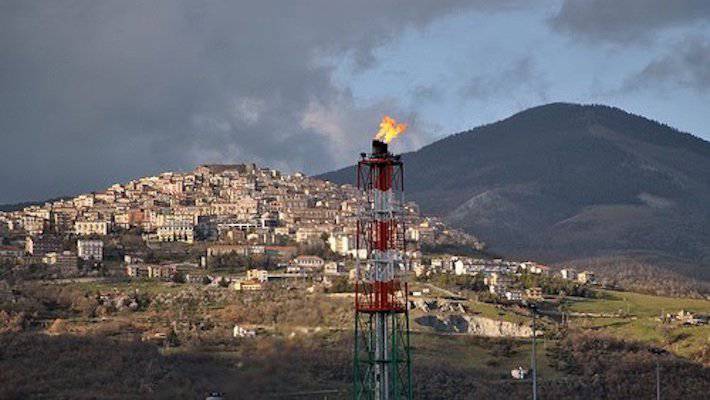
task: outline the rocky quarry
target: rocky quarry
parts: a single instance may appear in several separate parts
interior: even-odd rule
[[[532,336],[532,328],[526,324],[517,323],[503,320],[498,320],[476,315],[470,315],[463,302],[447,300],[425,300],[421,299],[411,302],[412,309],[420,310],[427,314],[414,319],[415,323],[421,326],[432,328],[436,333],[461,334],[489,337],[505,337],[524,338]]]
[[[532,336],[532,327],[523,324],[477,316],[461,314],[450,314],[444,317],[435,315],[428,315],[416,318],[415,321],[419,325],[433,328],[437,333],[465,334],[488,337],[508,337],[523,338]]]

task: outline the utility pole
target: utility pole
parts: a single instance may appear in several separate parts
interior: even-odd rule
[[[655,369],[656,391],[656,400],[661,400],[660,372],[660,356],[665,353],[665,350],[658,348],[652,348],[648,350],[653,354],[655,361]]]
[[[657,400],[660,400],[660,366],[658,356],[656,358],[656,396]]]
[[[531,358],[532,380],[533,400],[537,400],[537,390],[536,351],[536,310],[537,308],[535,304],[531,304],[530,308],[532,312],[532,345]]]

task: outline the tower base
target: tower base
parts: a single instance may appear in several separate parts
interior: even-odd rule
[[[407,309],[400,311],[356,311],[355,320],[354,367],[354,400],[395,400],[412,399],[411,368],[409,333],[409,317]]]

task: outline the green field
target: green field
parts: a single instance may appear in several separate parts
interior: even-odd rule
[[[621,292],[604,290],[600,290],[601,298],[593,299],[569,298],[566,304],[568,306],[567,311],[575,312],[594,313],[616,313],[620,311],[639,317],[644,316],[659,316],[661,312],[668,313],[674,313],[682,309],[687,311],[710,313],[710,301],[699,299],[675,298],[650,295],[628,292]]]
[[[657,319],[663,313],[674,314],[681,310],[697,313],[710,313],[710,300],[673,298],[626,292],[602,291],[602,299],[588,299],[568,298],[565,303],[565,310],[571,312],[598,314],[613,314],[620,313],[618,317],[606,318],[572,318],[571,322],[573,326],[605,333],[619,338],[644,341],[661,347],[682,357],[702,361],[703,348],[710,346],[710,325],[696,326],[683,326],[677,323],[664,324]]]
[[[520,340],[476,337],[459,335],[442,335],[430,333],[412,333],[411,338],[413,360],[415,364],[435,364],[451,365],[458,368],[470,369],[471,373],[491,379],[510,379],[510,370],[520,366],[526,369],[530,368],[531,358],[531,340]],[[540,379],[555,379],[561,376],[560,372],[550,367],[546,349],[555,343],[539,338],[536,347],[536,357]]]
[[[468,303],[469,312],[478,313],[480,316],[492,319],[501,319],[505,321],[521,324],[531,324],[531,318],[529,317],[517,314],[509,310],[494,306],[496,305],[471,300]]]

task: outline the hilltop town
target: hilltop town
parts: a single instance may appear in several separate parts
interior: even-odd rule
[[[322,257],[317,260],[295,256],[324,256],[340,260],[355,257],[355,220],[364,203],[363,195],[353,187],[309,178],[301,173],[285,175],[276,170],[249,165],[203,165],[188,173],[170,172],[113,185],[106,190],[0,214],[0,233],[3,243],[0,253],[4,260],[19,265],[44,264],[56,267],[58,276],[99,275],[124,273],[129,276],[170,277],[179,273],[194,277],[207,267],[220,264],[219,257],[230,255],[246,257],[252,263],[286,271],[299,275],[323,267]],[[404,233],[414,267],[421,258],[420,246],[461,245],[480,251],[483,246],[475,237],[449,228],[435,218],[423,217],[414,203],[407,203],[403,207],[407,229]],[[195,257],[178,257],[171,259],[170,250],[183,245],[200,250]],[[120,261],[120,268],[106,269],[104,261]],[[152,263],[157,257],[161,263]],[[336,270],[343,272],[342,264]]]

